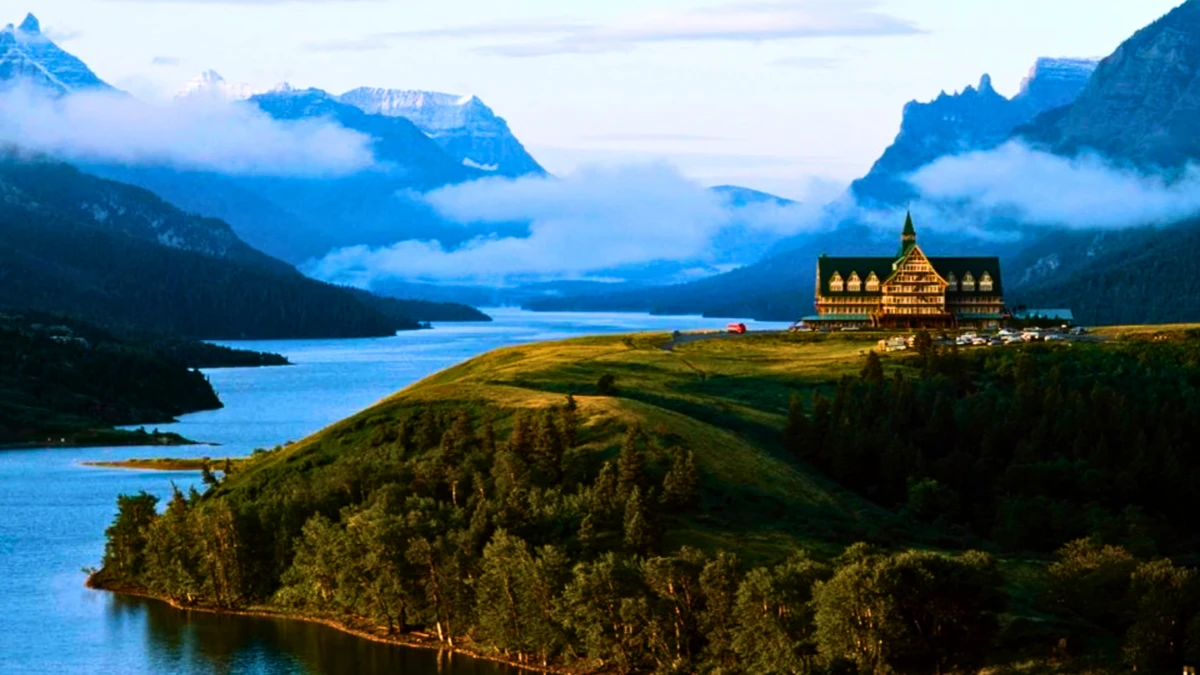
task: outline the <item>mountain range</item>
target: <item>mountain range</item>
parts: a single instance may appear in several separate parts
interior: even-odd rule
[[[784,239],[734,224],[712,242],[738,269],[680,285],[661,285],[664,280],[697,271],[694,261],[663,261],[610,275],[627,279],[623,285],[573,281],[528,284],[511,292],[479,287],[442,288],[396,280],[383,285],[391,292],[440,298],[469,296],[523,304],[536,309],[601,309],[741,315],[790,320],[811,310],[811,260],[821,250],[856,255],[890,245],[891,235],[861,217],[863,209],[886,213],[920,198],[907,178],[915,171],[946,157],[991,150],[1014,140],[1065,158],[1093,152],[1114,163],[1168,181],[1177,180],[1200,154],[1200,79],[1200,0],[1190,0],[1128,40],[1106,59],[1039,58],[1014,97],[999,95],[987,75],[959,92],[905,105],[900,132],[868,172],[824,212],[829,227]],[[501,118],[476,97],[422,91],[361,87],[339,95],[283,85],[265,92],[229,83],[211,70],[190,83],[179,96],[249,107],[278,121],[326,120],[369,137],[376,165],[339,178],[262,177],[111,163],[81,167],[89,173],[149,190],[186,212],[200,214],[196,222],[229,223],[225,232],[213,225],[205,235],[188,234],[226,257],[263,255],[297,265],[346,245],[382,246],[409,239],[434,240],[451,249],[474,237],[523,236],[527,222],[474,228],[444,221],[423,199],[421,192],[484,178],[546,175]],[[1169,256],[1191,240],[1189,223],[1163,228],[1060,230],[1004,216],[978,223],[990,236],[982,243],[974,232],[923,230],[923,243],[952,255],[985,248],[1004,257],[1010,300],[1046,304],[1088,303],[1072,290],[1108,283],[1106,275],[1134,256]],[[0,80],[27,79],[60,94],[109,87],[83,64],[44,37],[33,16],[0,34]],[[170,246],[192,220],[151,222],[134,218],[121,226],[154,235],[159,245]],[[729,205],[789,204],[786,200],[732,185],[712,189]],[[110,211],[103,197],[118,189],[112,186],[67,208],[73,218],[94,222]],[[1128,281],[1108,297],[1139,298],[1138,282]]]
[[[0,81],[24,80],[43,88],[61,94],[88,89],[112,90],[110,86],[98,78],[82,61],[59,48],[41,32],[40,23],[34,15],[29,14],[19,26],[8,24],[0,34]]]
[[[893,210],[917,196],[904,177],[942,157],[992,149],[1011,140],[1068,159],[1088,152],[1117,167],[1182,190],[1190,168],[1200,155],[1200,0],[1189,0],[1121,44],[1114,53],[1098,62],[1088,59],[1039,59],[1017,95],[1008,100],[994,91],[988,78],[956,95],[942,94],[929,103],[908,103],[899,135],[867,175],[853,184],[849,200]],[[952,254],[983,249],[1001,255],[1007,273],[1006,298],[1012,305],[1072,308],[1082,321],[1101,323],[1195,321],[1200,318],[1200,287],[1177,271],[1200,252],[1200,222],[1191,220],[1158,227],[1152,212],[1141,227],[1135,222],[1124,228],[1086,227],[1064,229],[1000,219],[979,223],[984,229],[1017,235],[988,241],[950,232],[922,232],[923,244]],[[844,214],[844,203],[829,207],[830,230],[787,242],[772,256],[739,270],[681,285],[542,299],[528,303],[535,309],[634,310],[791,320],[812,312],[812,266],[817,253],[862,254],[890,245],[893,235]]]

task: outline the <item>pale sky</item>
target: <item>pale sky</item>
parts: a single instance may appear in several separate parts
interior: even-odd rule
[[[1179,4],[1180,0],[579,0],[39,0],[0,0],[2,22],[18,22],[32,10],[52,39],[87,62],[102,79],[142,97],[168,96],[201,71],[212,68],[229,80],[266,88],[282,81],[339,92],[361,85],[476,94],[505,119],[535,157],[554,173],[568,173],[585,163],[625,164],[665,160],[704,184],[734,183],[800,198],[821,186],[841,186],[864,173],[898,132],[903,103],[961,89],[989,72],[1001,94],[1012,95],[1037,56],[1105,56],[1134,32]]]

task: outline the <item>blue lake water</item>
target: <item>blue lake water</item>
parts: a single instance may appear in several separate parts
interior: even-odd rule
[[[296,621],[224,616],[175,610],[161,603],[84,589],[85,567],[98,565],[103,551],[104,531],[114,515],[116,495],[144,490],[165,498],[173,481],[183,489],[198,482],[194,472],[152,472],[84,467],[82,461],[170,455],[182,457],[239,456],[306,436],[430,374],[497,347],[583,335],[722,327],[730,320],[619,314],[528,313],[516,310],[488,310],[496,320],[490,323],[449,324],[381,339],[241,342],[226,344],[285,354],[296,364],[291,367],[212,370],[208,374],[226,408],[189,415],[176,424],[159,426],[196,440],[217,443],[223,447],[45,449],[0,452],[0,629],[0,674],[87,673],[107,674],[176,673],[188,675],[373,675],[379,673],[414,675],[496,675],[513,671],[491,663],[432,651],[391,646],[358,639],[327,627]],[[747,322],[751,330],[784,328],[787,324]]]

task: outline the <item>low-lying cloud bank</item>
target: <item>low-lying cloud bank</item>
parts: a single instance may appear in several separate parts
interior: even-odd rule
[[[446,219],[465,225],[529,222],[529,237],[479,237],[452,251],[432,241],[403,241],[381,249],[357,246],[337,250],[305,268],[309,274],[326,280],[364,286],[383,278],[499,284],[515,278],[582,278],[593,272],[663,260],[707,262],[716,258],[711,243],[726,228],[737,227],[749,232],[785,236],[818,226],[821,209],[801,204],[756,203],[738,207],[664,164],[585,168],[563,178],[488,179],[444,188],[426,195],[425,200]]]
[[[74,162],[164,166],[187,170],[212,171],[231,175],[336,176],[370,167],[374,162],[368,137],[326,120],[276,121],[250,104],[228,105],[184,99],[165,104],[149,104],[119,92],[80,92],[57,98],[31,87],[22,86],[0,90],[0,143]]]
[[[997,216],[1027,224],[1078,229],[1115,229],[1176,223],[1200,214],[1200,169],[1191,166],[1171,181],[1160,175],[1148,175],[1117,166],[1094,153],[1068,158],[1036,150],[1018,142],[1010,142],[994,150],[947,157],[915,172],[909,179],[926,200],[957,208],[979,220]]]

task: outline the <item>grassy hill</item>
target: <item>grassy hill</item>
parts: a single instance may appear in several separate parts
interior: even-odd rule
[[[580,444],[570,450],[563,463],[582,474],[593,473],[606,460],[615,460],[629,426],[640,425],[657,448],[684,447],[695,453],[706,508],[703,516],[671,532],[671,545],[691,545],[713,550],[735,539],[746,552],[762,549],[761,558],[770,558],[795,545],[834,547],[900,523],[896,518],[800,465],[784,451],[780,438],[791,393],[831,389],[841,377],[861,369],[862,352],[875,344],[867,337],[802,342],[779,336],[757,336],[693,342],[668,351],[669,335],[644,335],[629,337],[597,337],[508,348],[488,353],[421,381],[365,411],[262,460],[224,484],[218,492],[236,499],[303,474],[317,475],[354,462],[386,437],[379,434],[421,410],[470,411],[475,415],[491,414],[502,437],[510,428],[512,414],[560,408],[570,393],[578,404]],[[616,395],[601,395],[596,384],[605,374],[615,376]]]
[[[440,372],[298,443],[256,453],[202,493],[176,494],[160,516],[150,495],[123,496],[94,586],[155,594],[182,605],[275,612],[326,620],[379,638],[436,645],[569,672],[892,673],[970,672],[1117,672],[1124,663],[1145,672],[1176,669],[1199,645],[1200,576],[1184,564],[1200,551],[1200,532],[1186,496],[1200,469],[1190,445],[1200,427],[1200,334],[1180,327],[1101,342],[876,355],[871,334],[755,334],[694,340],[654,334],[585,338],[497,350]]]

